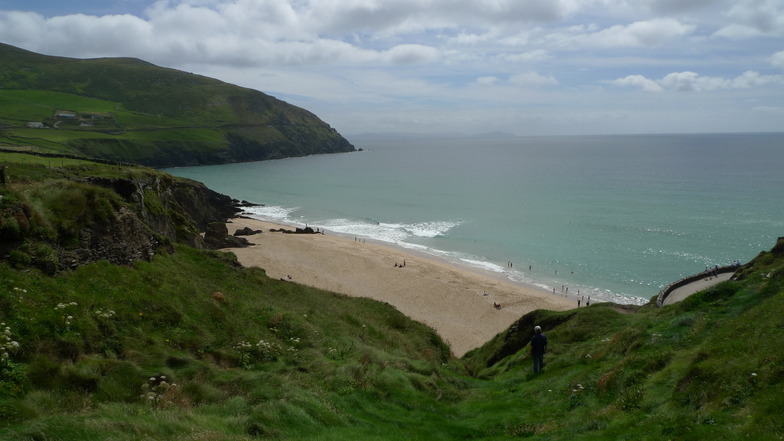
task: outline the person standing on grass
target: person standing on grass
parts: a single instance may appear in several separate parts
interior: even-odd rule
[[[531,353],[533,360],[533,369],[534,373],[538,373],[543,369],[544,365],[543,357],[546,352],[548,343],[547,336],[542,333],[542,328],[538,325],[534,327],[534,334],[531,340]]]

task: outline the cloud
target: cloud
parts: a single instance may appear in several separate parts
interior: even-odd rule
[[[727,2],[724,0],[690,0],[686,1],[682,0],[651,0],[647,2],[650,9],[656,13],[661,14],[678,14],[690,11],[705,9],[714,6],[721,6]]]
[[[509,79],[509,83],[516,86],[524,87],[553,86],[557,85],[558,81],[551,75],[543,75],[532,71],[524,73],[512,75]]]
[[[784,36],[784,3],[780,0],[738,0],[726,13],[731,23],[719,29],[715,34],[717,36],[737,39],[753,37],[763,35]]]
[[[369,33],[385,35],[403,34],[435,29],[495,28],[500,25],[554,22],[563,19],[585,7],[585,0],[472,0],[456,2],[451,0],[311,0],[302,3],[301,13],[314,28],[327,33]]]
[[[382,54],[381,59],[396,65],[403,65],[436,61],[439,57],[438,50],[432,47],[418,44],[404,44],[393,47]]]
[[[770,60],[771,64],[777,67],[784,69],[784,51],[781,51],[774,54],[770,57]]]
[[[615,47],[642,47],[657,46],[673,40],[682,38],[694,32],[696,26],[684,24],[675,19],[665,18],[658,18],[645,21],[638,21],[625,26],[617,25],[595,32],[575,36],[580,46]]]
[[[762,75],[755,71],[747,71],[734,78],[729,79],[720,77],[702,76],[690,71],[671,73],[658,80],[649,79],[641,75],[633,75],[606,82],[613,85],[623,87],[635,87],[648,92],[660,92],[666,90],[682,92],[701,92],[730,89],[745,89],[772,84],[784,84],[784,75]]]
[[[528,51],[520,53],[511,54],[507,54],[502,57],[507,61],[514,62],[536,62],[546,60],[553,56],[547,51],[543,49],[536,49],[534,50]]]
[[[501,80],[497,77],[493,76],[485,76],[477,78],[475,82],[480,85],[486,85],[486,86],[498,84]]]
[[[608,82],[611,84],[622,87],[636,87],[648,92],[658,92],[663,90],[663,87],[653,80],[651,80],[641,75],[631,75],[626,77],[610,81]]]

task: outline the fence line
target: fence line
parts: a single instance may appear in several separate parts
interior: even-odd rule
[[[658,294],[656,302],[657,307],[662,307],[667,297],[673,291],[679,288],[702,279],[720,274],[729,273],[733,273],[739,269],[741,265],[733,264],[708,270],[689,276],[683,278],[671,283],[663,288]]]

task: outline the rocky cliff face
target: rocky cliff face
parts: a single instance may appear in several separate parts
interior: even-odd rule
[[[66,269],[103,260],[116,264],[128,264],[138,260],[149,260],[160,251],[173,252],[177,243],[199,248],[210,248],[201,234],[212,224],[221,225],[239,211],[239,202],[209,189],[197,182],[181,180],[162,173],[150,172],[123,178],[89,177],[78,182],[82,191],[96,189],[95,193],[105,197],[91,199],[85,210],[105,210],[106,214],[90,216],[91,221],[78,224],[78,232],[69,237],[61,233],[70,219],[59,217],[38,200],[34,203],[19,200],[0,203],[0,260],[9,260],[12,264],[37,267],[50,274]],[[228,246],[213,234],[211,241],[212,248]],[[243,245],[234,241],[233,246]]]

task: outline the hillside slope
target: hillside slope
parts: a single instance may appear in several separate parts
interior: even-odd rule
[[[0,145],[34,147],[40,151],[76,154],[159,167],[233,162],[351,151],[355,148],[334,129],[309,112],[257,91],[228,84],[210,78],[156,66],[140,60],[124,58],[78,59],[47,56],[0,44]]]

